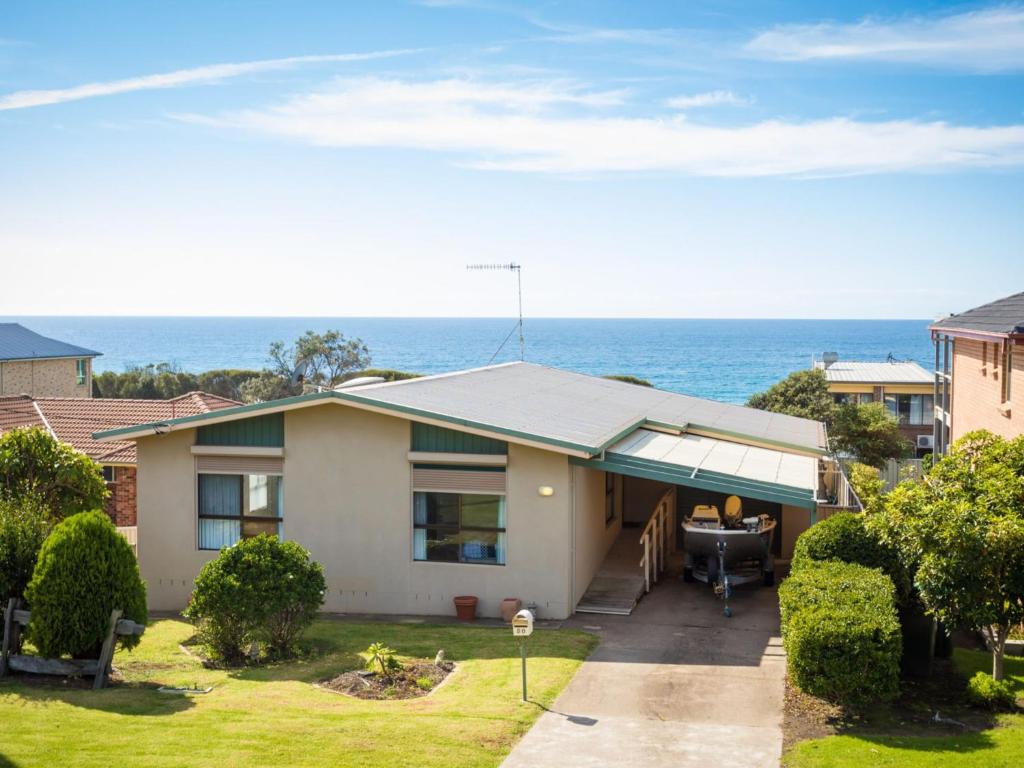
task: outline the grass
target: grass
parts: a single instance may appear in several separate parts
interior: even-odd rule
[[[794,746],[786,755],[784,761],[785,768],[830,768],[834,766],[858,766],[914,768],[936,768],[955,765],[959,768],[998,768],[1024,765],[1024,714],[1009,714],[995,717],[990,728],[950,733],[948,726],[934,726],[945,735],[901,735],[893,725],[897,725],[898,714],[882,715],[878,720],[889,720],[889,725],[884,732],[872,732],[878,726],[852,727],[846,733],[802,742]],[[991,673],[991,656],[985,652],[957,649],[954,654],[957,670],[969,677],[979,670]],[[1024,658],[1006,657],[1005,674],[1015,685],[1019,701],[1024,694]]]
[[[529,639],[530,704],[521,704],[518,645],[507,630],[446,625],[318,622],[308,632],[303,660],[238,670],[208,670],[178,647],[193,634],[190,625],[170,618],[152,623],[135,652],[119,652],[114,662],[125,681],[99,692],[62,686],[58,681],[38,685],[11,677],[0,681],[0,768],[64,765],[84,766],[145,765],[149,768],[271,766],[497,766],[515,742],[562,690],[597,640],[581,632],[539,630]],[[459,668],[442,687],[427,697],[403,701],[362,701],[313,687],[314,681],[366,665],[360,652],[379,639],[396,649],[402,658],[432,658],[441,647]],[[158,686],[215,687],[208,695],[186,696],[157,693]]]

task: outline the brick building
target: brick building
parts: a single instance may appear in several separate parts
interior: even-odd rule
[[[930,326],[935,348],[934,396],[935,400],[934,438],[937,453],[944,453],[949,444],[970,431],[983,428],[1009,439],[1024,434],[1024,292],[1013,295],[941,320]]]
[[[90,398],[92,394],[92,360],[101,353],[40,335],[16,323],[0,323],[0,395],[27,395],[37,397],[61,397]]]
[[[193,392],[168,400],[113,399],[75,397],[33,397],[27,394],[0,397],[0,433],[17,427],[36,426],[46,429],[57,439],[70,445],[89,456],[101,466],[111,494],[106,505],[106,511],[117,526],[134,526],[136,522],[136,453],[134,441],[122,441],[99,443],[92,438],[93,433],[122,426],[209,413],[218,409],[240,405],[235,401],[202,392]]]

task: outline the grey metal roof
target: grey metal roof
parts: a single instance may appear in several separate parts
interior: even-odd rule
[[[16,323],[0,323],[0,360],[23,360],[74,357],[78,358],[100,356],[102,353],[43,336]]]
[[[871,362],[839,361],[827,367],[819,360],[814,367],[824,370],[827,380],[832,383],[909,384],[933,384],[933,375],[918,364],[913,362]]]
[[[1000,334],[1024,334],[1024,291],[960,313],[951,315],[929,326],[933,330],[961,330]]]
[[[507,440],[543,444],[575,455],[594,456],[640,427],[675,430],[817,454],[827,453],[824,425],[816,421],[727,404],[528,363],[518,362],[407,380],[336,389],[225,409],[217,412],[110,430],[93,435],[97,440],[130,439],[177,429],[244,418],[251,415],[315,406],[331,402],[394,413],[412,420],[420,419],[492,434]]]
[[[519,362],[435,376],[352,388],[344,392],[400,410],[440,414],[457,421],[491,425],[511,433],[576,444],[598,452],[645,422],[735,436],[817,452],[826,450],[825,432],[820,422],[728,404],[529,363]]]

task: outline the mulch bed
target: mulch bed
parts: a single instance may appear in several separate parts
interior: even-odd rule
[[[891,704],[870,707],[860,714],[799,691],[787,678],[784,701],[783,736],[785,751],[802,740],[821,738],[839,733],[904,736],[936,736],[985,730],[996,725],[992,713],[971,707],[965,700],[965,680],[955,669],[950,659],[935,659],[932,676],[923,680],[901,679],[901,695]],[[938,711],[941,720],[934,719]]]
[[[427,660],[404,665],[400,671],[386,675],[356,671],[345,672],[335,677],[318,681],[317,686],[336,692],[362,699],[377,700],[390,700],[418,698],[430,693],[455,669],[451,662],[443,662],[437,665]]]

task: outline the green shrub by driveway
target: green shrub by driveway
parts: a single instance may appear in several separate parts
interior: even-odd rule
[[[899,664],[902,647],[901,634],[895,606],[895,591],[890,579],[878,571],[856,564],[826,561],[806,565],[785,580],[779,590],[782,629],[790,679],[799,688],[809,694],[856,707],[875,701],[895,698],[899,689]]]
[[[96,658],[109,629],[111,613],[115,608],[123,611],[122,617],[144,625],[147,620],[145,586],[141,578],[135,554],[125,538],[118,533],[107,515],[98,510],[73,515],[57,525],[43,544],[26,596],[31,609],[28,637],[43,657]],[[133,648],[141,639],[133,635],[121,635],[117,641],[123,648]]]

